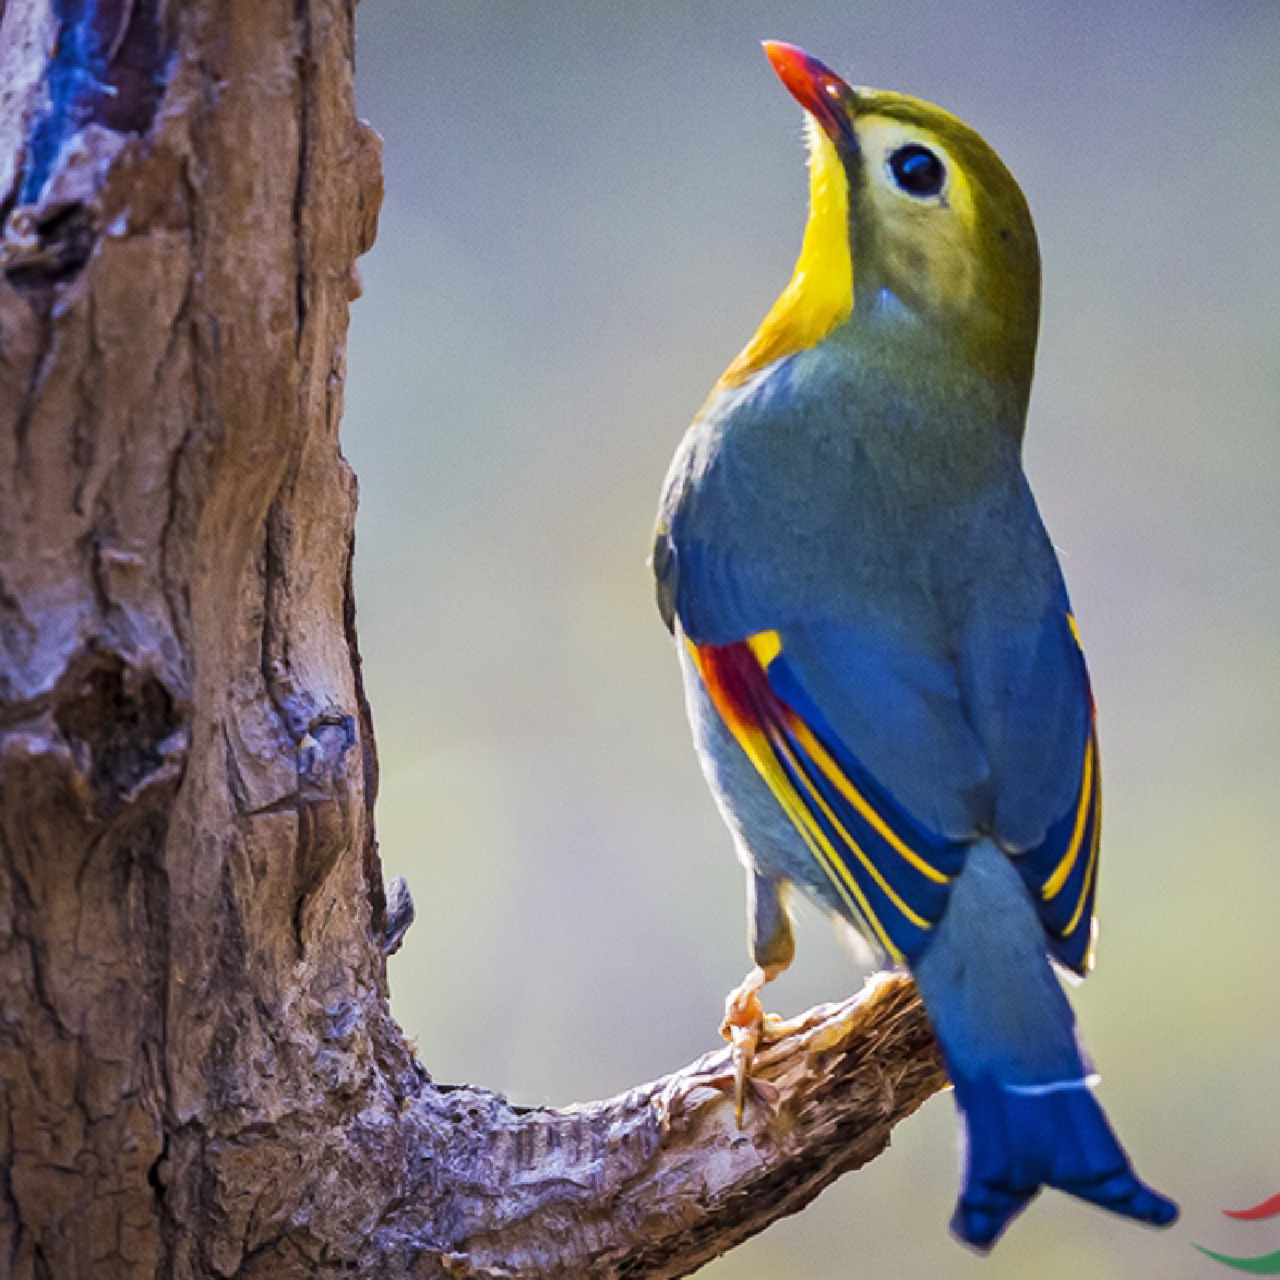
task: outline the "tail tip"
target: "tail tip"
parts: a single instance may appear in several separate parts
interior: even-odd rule
[[[1153,1226],[1166,1227],[1178,1219],[1178,1206],[1139,1180],[1085,1079],[1032,1088],[1009,1087],[990,1080],[956,1080],[956,1095],[965,1119],[966,1150],[964,1187],[950,1229],[959,1240],[982,1252],[991,1248],[1009,1224],[1042,1187],[1051,1186],[1110,1211]]]
[[[1110,1175],[1080,1185],[1067,1180],[1057,1184],[1062,1190],[1108,1210],[1140,1222],[1157,1227],[1166,1227],[1173,1224],[1179,1216],[1179,1207],[1174,1201],[1160,1194],[1139,1179],[1126,1159],[1124,1166]]]
[[[950,1223],[951,1234],[960,1242],[980,1254],[988,1254],[1010,1223],[1033,1197],[1033,1193],[1010,1199],[1011,1203],[1002,1207],[979,1206],[968,1203],[963,1199],[958,1203]]]
[[[1117,1206],[1119,1212],[1136,1220],[1158,1227],[1168,1227],[1178,1220],[1180,1209],[1174,1201],[1160,1194],[1133,1177],[1134,1186],[1130,1191],[1122,1206]]]
[[[1105,1184],[1082,1187],[1063,1182],[1057,1184],[1062,1190],[1127,1217],[1160,1228],[1171,1226],[1179,1217],[1179,1207],[1174,1201],[1154,1191],[1128,1170],[1115,1175]],[[990,1251],[1013,1220],[1038,1193],[1039,1187],[1029,1192],[1004,1191],[998,1198],[1000,1203],[976,1203],[963,1195],[950,1222],[950,1230],[955,1238],[978,1253],[985,1254]],[[993,1189],[989,1186],[984,1189],[989,1196]]]

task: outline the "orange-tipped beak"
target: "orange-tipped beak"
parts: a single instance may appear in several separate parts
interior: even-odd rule
[[[856,139],[852,130],[851,113],[857,98],[848,84],[822,63],[796,46],[777,41],[767,40],[761,43],[773,68],[790,92],[818,122],[833,141],[856,148]]]

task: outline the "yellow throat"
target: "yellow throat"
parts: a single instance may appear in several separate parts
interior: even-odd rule
[[[853,303],[853,270],[849,239],[849,192],[847,174],[834,145],[812,116],[806,115],[805,122],[809,153],[809,215],[804,234],[801,251],[789,283],[766,316],[754,336],[723,373],[711,395],[741,385],[755,373],[775,361],[815,345],[851,314]]]

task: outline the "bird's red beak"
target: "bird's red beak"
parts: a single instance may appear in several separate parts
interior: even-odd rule
[[[833,141],[856,147],[850,115],[856,103],[856,96],[850,86],[821,62],[796,46],[777,41],[762,41],[764,50],[773,68],[790,92],[818,122]]]

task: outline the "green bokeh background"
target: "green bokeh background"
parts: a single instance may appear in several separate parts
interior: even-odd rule
[[[387,874],[410,877],[420,917],[391,968],[393,1005],[436,1078],[484,1083],[522,1102],[559,1104],[612,1093],[678,1066],[713,1045],[723,995],[747,969],[743,883],[689,747],[676,664],[653,606],[645,558],[659,482],[685,424],[788,277],[803,227],[805,190],[799,113],[757,50],[761,36],[799,42],[855,81],[914,93],[947,106],[981,130],[1019,176],[1037,218],[1045,264],[1044,321],[1027,451],[1029,473],[1068,574],[1100,705],[1107,804],[1099,970],[1074,1000],[1103,1080],[1101,1096],[1146,1178],[1183,1202],[1183,1223],[1157,1235],[1051,1194],[1036,1203],[986,1262],[965,1253],[945,1232],[956,1184],[953,1103],[941,1096],[898,1130],[890,1153],[701,1274],[714,1279],[1208,1277],[1230,1274],[1189,1243],[1250,1255],[1280,1247],[1280,1223],[1234,1223],[1219,1214],[1280,1191],[1280,643],[1280,6],[1271,0],[1050,3],[966,0],[619,3],[368,0],[359,8],[358,103],[386,140],[387,201],[352,323],[344,446],[362,478],[356,583],[362,639],[384,770],[378,817]],[[798,960],[770,1000],[783,1013],[853,991],[861,974],[814,912],[801,920]]]

